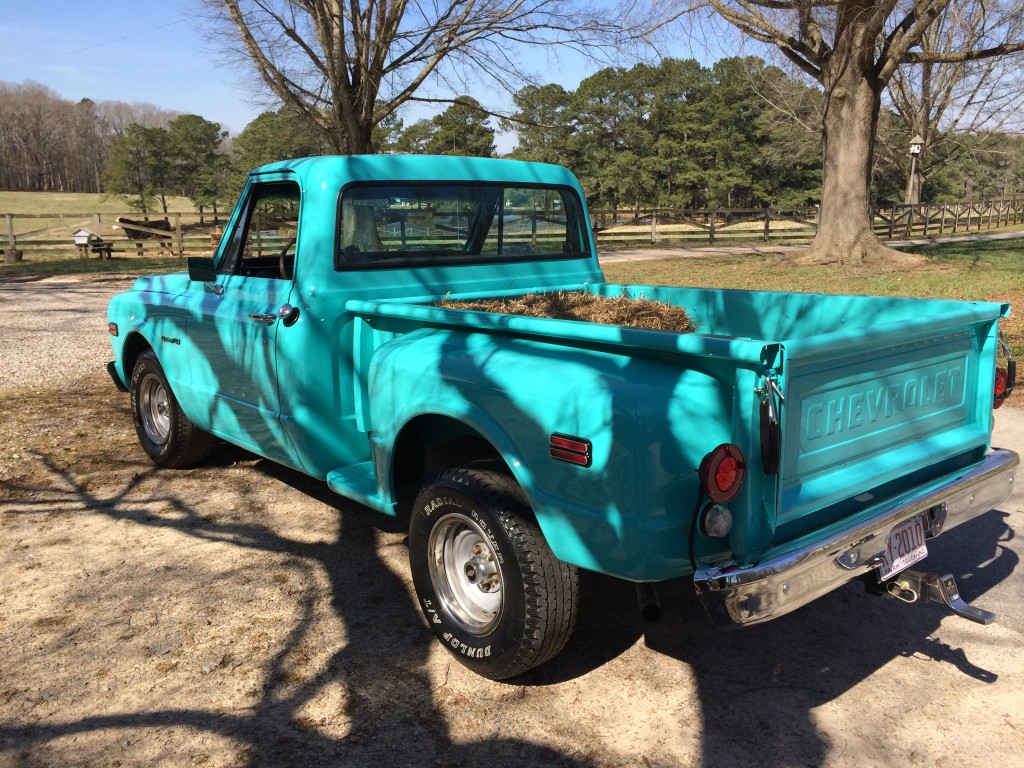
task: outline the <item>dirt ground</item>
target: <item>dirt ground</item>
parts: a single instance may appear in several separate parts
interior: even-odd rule
[[[11,322],[0,328],[0,767],[59,766],[634,766],[642,768],[677,766],[1024,766],[1024,571],[1021,567],[1022,496],[932,542],[926,569],[956,575],[966,599],[1000,615],[988,628],[951,616],[944,609],[870,597],[853,584],[770,624],[726,634],[711,627],[684,580],[660,589],[665,618],[652,625],[641,621],[631,586],[604,577],[584,574],[581,621],[563,654],[523,678],[496,684],[469,673],[436,644],[416,609],[401,524],[331,494],[324,485],[224,445],[202,469],[156,470],[137,446],[126,397],[106,379],[105,301],[126,284],[62,281],[0,284],[0,303]],[[1002,409],[996,443],[1024,451],[1024,412]],[[17,324],[38,325],[43,316],[52,355],[26,350]],[[13,369],[25,354],[50,371],[25,383]]]

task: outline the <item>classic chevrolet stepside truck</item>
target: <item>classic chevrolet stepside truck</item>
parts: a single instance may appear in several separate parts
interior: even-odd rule
[[[1019,457],[990,447],[994,405],[1013,383],[997,366],[1004,304],[607,284],[603,278],[580,186],[574,176],[560,167],[502,160],[406,156],[302,158],[253,171],[213,258],[189,258],[187,273],[141,278],[108,307],[115,383],[129,394],[141,446],[159,466],[182,467],[203,461],[216,437],[325,481],[334,491],[383,513],[408,516],[410,569],[425,620],[458,661],[494,680],[524,672],[561,651],[579,612],[577,568],[590,569],[634,582],[649,613],[657,613],[653,583],[688,576],[714,623],[725,626],[753,624],[783,615],[859,576],[902,600],[942,601],[967,618],[988,622],[992,615],[961,602],[953,579],[908,569],[927,554],[928,540],[1000,504],[1011,492]],[[698,328],[686,334],[434,306],[442,298],[503,297],[554,290],[651,299],[684,307]]]

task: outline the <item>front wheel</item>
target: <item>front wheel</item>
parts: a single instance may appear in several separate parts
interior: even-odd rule
[[[409,544],[411,571],[422,610],[435,635],[456,659],[477,673],[495,680],[514,676],[540,664],[557,654],[570,638],[578,613],[578,575],[575,568],[556,559],[530,516],[520,488],[505,475],[491,470],[465,468],[442,471],[417,497],[410,522]]]
[[[132,415],[140,443],[147,454],[158,465],[173,468],[191,466],[200,462],[208,456],[213,444],[212,436],[194,426],[181,409],[169,385],[165,374],[155,354],[148,350],[140,355],[133,369],[130,388]]]

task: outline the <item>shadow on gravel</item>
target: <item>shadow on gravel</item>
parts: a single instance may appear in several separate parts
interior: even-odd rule
[[[341,521],[337,540],[324,544],[293,541],[257,524],[217,523],[170,495],[145,498],[136,489],[157,470],[139,473],[115,495],[93,495],[73,474],[40,457],[48,465],[62,497],[85,503],[92,512],[139,525],[173,527],[183,535],[265,552],[287,554],[307,570],[322,569],[331,582],[331,606],[346,628],[347,640],[322,673],[297,683],[292,667],[314,618],[316,596],[313,590],[297,593],[302,615],[292,628],[284,646],[272,659],[257,662],[267,671],[258,704],[241,710],[171,709],[68,719],[62,722],[37,725],[0,720],[0,764],[34,766],[48,763],[37,750],[56,740],[92,732],[123,730],[182,726],[226,737],[236,744],[241,766],[304,766],[309,765],[388,766],[392,765],[585,766],[592,764],[528,742],[497,735],[469,743],[453,743],[445,717],[437,709],[435,697],[440,696],[425,668],[432,639],[407,588],[379,558],[377,533],[396,533],[398,522],[344,501],[315,480],[262,460],[256,469],[336,509]],[[337,716],[350,724],[345,738],[329,739],[299,715],[299,710],[329,683],[341,683],[345,690],[345,711]],[[136,508],[150,502],[175,509],[176,519],[154,518]],[[224,445],[214,465],[252,456]],[[467,714],[479,718],[479,702],[466,701]],[[47,502],[28,499],[17,506],[30,510]],[[72,760],[66,741],[57,753]],[[497,719],[491,732],[500,731],[500,712]],[[111,765],[121,765],[111,754]],[[123,508],[130,502],[136,511]]]
[[[339,536],[328,544],[294,541],[258,524],[218,523],[169,496],[158,501],[177,505],[177,520],[155,519],[123,507],[140,504],[138,484],[155,471],[140,473],[114,496],[95,496],[69,472],[50,467],[56,480],[95,513],[141,525],[173,526],[183,535],[291,557],[307,569],[322,569],[330,579],[331,607],[346,627],[348,639],[320,674],[296,683],[288,668],[304,641],[316,611],[315,594],[298,592],[302,613],[277,655],[260,663],[266,672],[258,703],[241,711],[173,709],[78,718],[44,726],[0,721],[0,751],[10,765],[36,765],[33,750],[63,737],[104,730],[183,726],[223,736],[238,744],[241,765],[390,765],[413,746],[417,765],[584,766],[601,764],[597,755],[582,759],[499,734],[504,710],[495,711],[493,732],[472,743],[453,742],[448,726],[453,705],[446,716],[438,708],[439,687],[426,671],[432,637],[424,627],[409,588],[381,561],[379,535],[401,536],[405,525],[339,499],[321,483],[262,460],[255,469],[335,509],[340,519]],[[896,657],[912,656],[952,665],[973,679],[992,684],[996,675],[973,664],[965,650],[948,646],[932,637],[946,613],[939,606],[911,606],[866,595],[852,584],[797,612],[765,625],[731,633],[713,629],[684,579],[664,585],[660,593],[666,617],[659,623],[645,626],[639,617],[632,585],[601,576],[584,573],[582,618],[570,644],[554,662],[514,680],[515,686],[547,686],[578,678],[619,656],[643,636],[648,647],[691,668],[703,717],[703,766],[818,765],[831,747],[816,730],[811,710],[842,695]],[[1019,558],[1004,544],[1013,536],[1003,512],[993,511],[932,542],[927,569],[957,574],[965,599],[974,600],[1008,577]],[[303,706],[330,683],[343,684],[348,735],[330,739],[299,718]],[[248,455],[223,445],[213,462],[225,465]],[[637,696],[644,696],[643,680],[633,680]],[[465,701],[468,715],[480,702]],[[643,758],[647,766],[665,764]]]
[[[824,743],[811,716],[812,710],[839,697],[897,657],[912,657],[954,666],[965,675],[984,683],[995,683],[996,674],[972,664],[965,649],[951,647],[933,637],[942,619],[951,615],[945,607],[932,604],[906,605],[896,600],[868,595],[856,581],[793,613],[765,624],[734,631],[719,631],[708,623],[688,583],[680,581],[661,591],[667,618],[646,631],[646,646],[688,664],[694,672],[704,718],[704,766],[749,766],[753,754],[758,766],[821,765],[832,745]],[[919,568],[929,571],[955,574],[965,600],[974,601],[1008,577],[1017,565],[1019,557],[1005,545],[1013,536],[1006,513],[994,510],[929,543],[930,555]],[[865,718],[884,719],[884,707],[863,713]],[[898,701],[900,681],[897,677],[893,696]]]

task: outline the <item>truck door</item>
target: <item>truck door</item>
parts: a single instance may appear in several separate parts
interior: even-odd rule
[[[193,390],[206,402],[213,430],[231,436],[260,454],[291,463],[281,425],[278,374],[277,337],[283,322],[279,310],[288,303],[292,288],[292,268],[298,235],[299,187],[296,182],[278,177],[250,183],[242,210],[235,219],[217,263],[218,279],[206,287],[191,309],[189,338],[195,349],[192,367]]]

